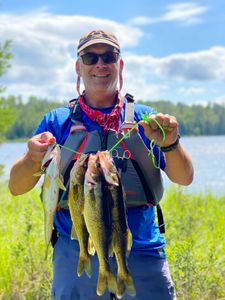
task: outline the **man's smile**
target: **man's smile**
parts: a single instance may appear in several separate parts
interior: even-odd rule
[[[99,74],[94,74],[93,77],[101,78],[105,78],[110,76],[110,74],[101,74],[103,75]]]

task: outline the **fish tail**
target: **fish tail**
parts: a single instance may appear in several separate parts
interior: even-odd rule
[[[129,272],[125,274],[118,274],[118,278],[117,282],[118,288],[117,292],[117,296],[120,300],[124,295],[125,291],[131,296],[134,297],[136,295],[136,291],[132,277]]]
[[[115,278],[112,272],[110,271],[106,272],[108,273],[100,272],[99,273],[99,274],[97,286],[97,295],[101,296],[102,295],[105,293],[106,288],[108,288],[109,291],[116,294],[117,292],[117,283]]]
[[[95,250],[94,245],[89,235],[88,242],[88,251],[89,255],[94,256],[95,254]]]
[[[60,175],[55,178],[57,184],[59,188],[65,191],[66,191],[66,187],[64,185],[63,181],[63,177]]]
[[[126,255],[128,258],[132,245],[132,234],[129,228],[127,230],[127,244]]]
[[[83,274],[84,270],[89,278],[90,278],[92,274],[91,265],[91,260],[89,256],[85,257],[81,257],[81,255],[79,258],[77,270],[78,277],[79,277]]]

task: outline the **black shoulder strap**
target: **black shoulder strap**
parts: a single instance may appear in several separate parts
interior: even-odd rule
[[[165,233],[165,227],[163,215],[162,210],[160,204],[157,204],[157,210],[158,224],[160,232],[161,233]]]
[[[134,103],[135,101],[134,96],[128,93],[125,94],[125,98],[126,98],[128,103]]]
[[[78,99],[73,99],[69,101],[71,109],[71,112],[70,117],[73,123],[81,123],[83,122],[82,117],[82,111],[78,101]]]

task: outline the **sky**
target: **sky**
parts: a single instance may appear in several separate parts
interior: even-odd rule
[[[122,57],[125,63],[123,75],[124,79],[123,94],[128,92],[138,99],[154,101],[161,99],[176,103],[180,102],[188,105],[214,103],[225,103],[225,0],[172,1],[168,0],[116,0],[112,1],[94,0],[36,0],[32,1],[16,0],[0,0],[0,44],[7,40],[12,40],[11,49],[13,56],[11,60],[11,67],[1,79],[1,84],[7,87],[4,95],[21,95],[24,102],[31,95],[52,100],[64,101],[77,97],[76,86],[76,76],[74,65],[76,58],[76,48],[80,37],[92,29],[101,29],[113,32],[120,39]]]

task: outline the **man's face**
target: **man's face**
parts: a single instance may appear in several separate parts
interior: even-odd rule
[[[92,65],[85,65],[82,60],[82,58],[79,58],[76,64],[76,68],[77,74],[83,78],[86,94],[87,92],[90,97],[91,93],[109,94],[114,94],[117,90],[117,84],[118,80],[119,72],[122,72],[123,64],[122,60],[119,58],[117,62],[108,64],[104,64],[102,57],[99,57],[97,63]],[[102,54],[108,51],[112,51],[113,48],[107,45],[103,44],[96,44],[85,49],[85,53],[91,52],[98,54]]]

